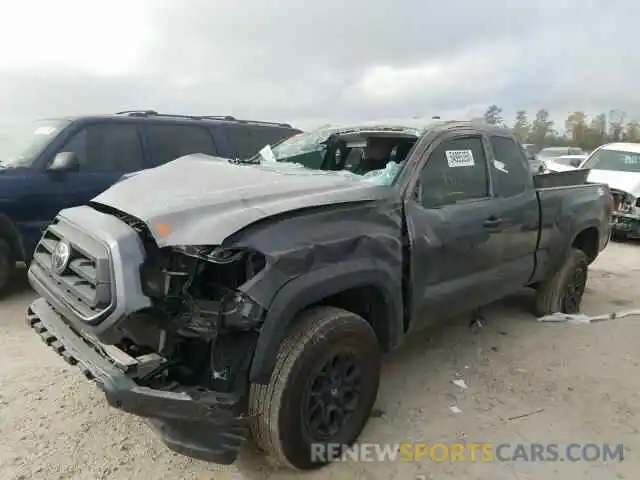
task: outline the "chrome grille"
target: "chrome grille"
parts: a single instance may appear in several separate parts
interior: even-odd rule
[[[91,322],[99,320],[101,316],[107,312],[112,304],[111,269],[108,251],[106,245],[82,232],[71,224],[57,220],[46,229],[34,252],[32,267],[37,275],[47,282],[48,287],[57,297],[71,308],[83,320]],[[63,240],[70,246],[70,254],[68,262],[62,271],[56,273],[52,267],[52,257],[57,244]]]

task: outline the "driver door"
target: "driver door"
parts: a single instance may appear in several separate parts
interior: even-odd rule
[[[421,160],[422,167],[412,196],[404,203],[409,234],[412,304],[412,328],[423,327],[460,313],[473,310],[491,296],[497,281],[495,274],[499,267],[504,241],[500,218],[500,205],[491,192],[487,159],[486,139],[480,134],[463,135],[457,133],[442,137],[434,147],[427,149]]]

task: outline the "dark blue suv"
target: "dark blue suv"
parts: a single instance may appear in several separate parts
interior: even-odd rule
[[[125,111],[116,114],[55,119],[39,121],[23,138],[12,138],[7,151],[0,150],[0,292],[5,291],[18,261],[30,262],[33,250],[44,229],[61,209],[84,204],[120,179],[125,174],[154,167],[191,153],[202,153],[228,158],[247,158],[254,155],[267,144],[274,144],[301,131],[288,124],[245,120],[230,117],[170,115],[149,111]]]

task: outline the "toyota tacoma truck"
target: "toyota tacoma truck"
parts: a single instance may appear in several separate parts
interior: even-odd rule
[[[27,324],[66,361],[77,366],[103,390],[109,405],[147,419],[170,449],[186,455],[223,464],[233,463],[244,441],[250,437],[279,465],[303,470],[321,467],[341,452],[338,448],[318,457],[318,445],[353,445],[368,420],[378,391],[381,353],[396,350],[413,331],[478,308],[527,286],[537,290],[536,313],[578,312],[590,265],[609,241],[610,196],[605,185],[562,181],[562,174],[532,176],[522,147],[508,130],[465,122],[438,122],[425,127],[401,126],[332,127],[296,135],[243,162],[198,155],[184,157],[119,182],[85,205],[62,210],[40,239],[29,272],[30,283],[40,296],[27,308]],[[535,186],[540,178],[553,179],[544,187]]]

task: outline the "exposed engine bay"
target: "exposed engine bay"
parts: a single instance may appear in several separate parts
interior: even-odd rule
[[[617,213],[635,215],[640,215],[640,200],[629,193],[624,191],[612,188],[611,190],[614,200],[614,211]]]
[[[118,347],[125,353],[134,357],[156,355],[157,364],[137,379],[140,384],[163,389],[174,382],[183,386],[195,386],[222,392],[234,391],[236,379],[241,386],[247,381],[239,374],[248,370],[252,351],[264,313],[261,306],[237,289],[266,267],[266,257],[261,253],[245,249],[225,249],[217,247],[171,247],[160,249],[147,244],[148,258],[141,267],[141,280],[144,293],[152,299],[152,307],[129,317],[121,326],[123,340]]]

